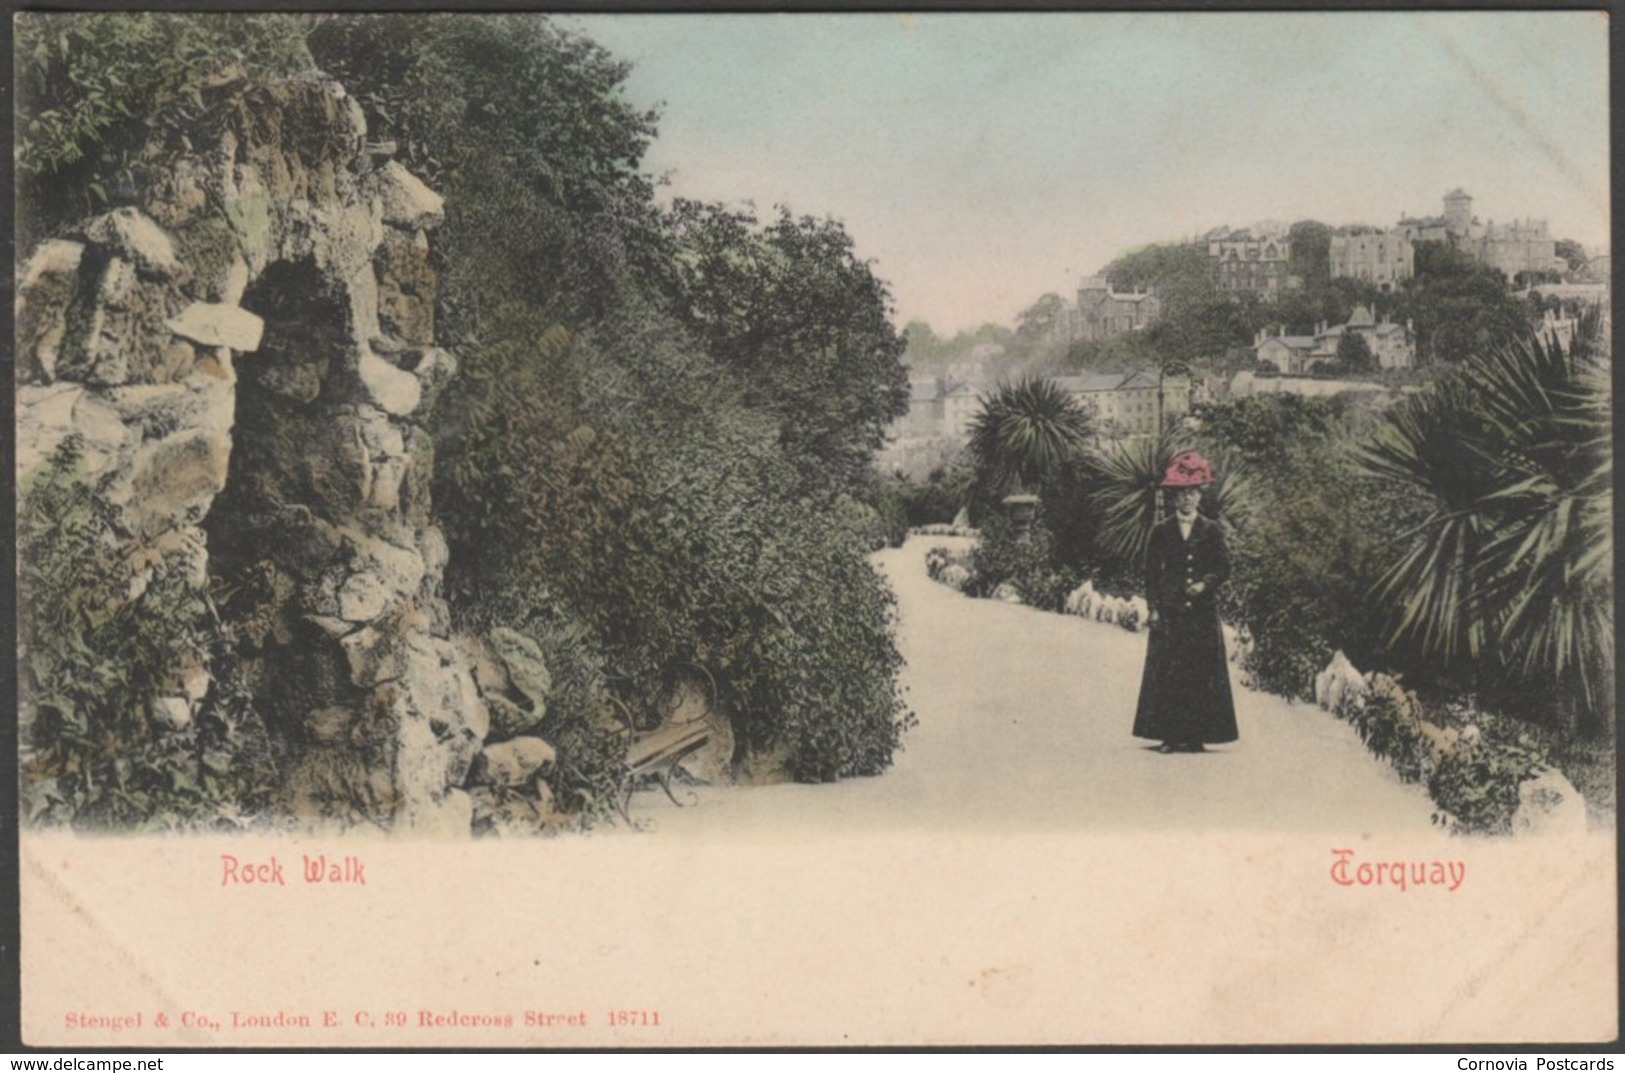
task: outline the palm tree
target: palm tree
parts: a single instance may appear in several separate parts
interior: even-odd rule
[[[1394,605],[1390,643],[1411,646],[1423,656],[1447,663],[1486,659],[1520,682],[1565,686],[1571,729],[1599,732],[1611,717],[1613,620],[1612,604],[1611,397],[1598,315],[1585,317],[1570,348],[1528,336],[1472,360],[1424,393],[1396,407],[1357,456],[1367,473],[1417,489],[1433,506],[1420,525],[1402,537],[1406,552],[1376,587],[1376,597]]]
[[[992,493],[1022,495],[1040,486],[1045,477],[1063,465],[1077,458],[1092,432],[1091,419],[1072,396],[1050,379],[1024,376],[1014,382],[1001,382],[991,395],[982,399],[982,408],[971,424],[969,448],[985,485]]]
[[[1125,568],[1136,571],[1145,558],[1152,529],[1162,516],[1161,482],[1174,456],[1191,447],[1188,431],[1173,428],[1156,437],[1135,437],[1096,451],[1090,461],[1094,479],[1089,499],[1100,520],[1095,540],[1097,549]],[[1246,503],[1246,477],[1235,461],[1215,456],[1215,481],[1203,494],[1203,513],[1235,520]]]

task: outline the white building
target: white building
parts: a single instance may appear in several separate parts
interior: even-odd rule
[[[1334,326],[1319,325],[1314,335],[1288,335],[1281,333],[1271,336],[1262,331],[1255,340],[1254,351],[1258,362],[1268,362],[1283,374],[1297,375],[1309,372],[1317,362],[1332,362],[1336,360],[1339,346],[1344,335],[1352,333],[1363,336],[1379,370],[1411,369],[1415,361],[1415,340],[1410,326],[1394,323],[1384,317],[1379,322],[1365,306],[1359,305],[1346,323]]]
[[[1360,227],[1335,234],[1330,239],[1330,275],[1334,278],[1349,278],[1373,283],[1383,292],[1391,291],[1403,280],[1411,278],[1414,273],[1414,246],[1405,233],[1399,230],[1382,231]]]
[[[1158,374],[1141,370],[1130,373],[1096,373],[1054,378],[1054,382],[1093,414],[1097,435],[1109,439],[1156,435],[1159,431],[1159,414],[1162,428],[1168,428],[1190,411],[1192,386],[1187,378],[1170,376],[1161,385],[1159,401]]]

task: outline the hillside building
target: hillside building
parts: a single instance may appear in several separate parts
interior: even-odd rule
[[[903,434],[917,436],[947,436],[961,439],[965,437],[979,407],[979,394],[969,382],[943,377],[910,382],[909,411],[905,419]]]
[[[1146,292],[1115,292],[1104,277],[1094,276],[1082,280],[1078,288],[1076,306],[1065,311],[1059,321],[1065,341],[1097,341],[1149,328],[1161,317],[1163,303],[1155,294]]]
[[[1377,368],[1384,371],[1411,368],[1415,361],[1415,340],[1410,326],[1393,323],[1385,317],[1379,321],[1364,305],[1356,307],[1348,322],[1332,326],[1321,323],[1313,335],[1287,335],[1282,332],[1270,337],[1262,330],[1255,340],[1254,351],[1259,362],[1268,362],[1285,375],[1300,375],[1310,372],[1317,362],[1336,362],[1338,348],[1345,334],[1353,333],[1363,337],[1374,358]]]
[[[1364,228],[1339,231],[1331,236],[1329,256],[1331,277],[1355,279],[1375,284],[1380,291],[1387,292],[1414,274],[1414,247],[1409,237],[1399,229],[1387,231]]]
[[[1221,291],[1231,295],[1251,294],[1270,299],[1302,284],[1288,272],[1290,248],[1286,233],[1256,233],[1252,230],[1219,228],[1203,236],[1216,284]]]
[[[1159,412],[1163,429],[1183,419],[1191,407],[1191,382],[1183,377],[1170,377],[1162,382],[1160,409],[1158,377],[1156,373],[1140,370],[1129,373],[1096,373],[1054,378],[1054,382],[1081,404],[1093,417],[1097,434],[1105,440],[1159,435]]]
[[[1444,195],[1444,214],[1433,217],[1401,217],[1396,230],[1413,243],[1421,241],[1447,241],[1473,259],[1500,270],[1510,281],[1529,273],[1564,273],[1568,271],[1568,263],[1556,255],[1556,241],[1549,233],[1547,221],[1534,219],[1518,220],[1506,224],[1482,223],[1472,213],[1473,198],[1460,187]]]

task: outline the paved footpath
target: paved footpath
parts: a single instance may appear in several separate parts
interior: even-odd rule
[[[919,717],[892,769],[881,776],[829,784],[698,788],[694,806],[678,809],[657,792],[637,793],[632,812],[651,830],[702,838],[919,829],[1077,830],[1090,828],[1361,833],[1447,836],[1431,823],[1432,805],[1422,787],[1402,784],[1386,765],[1369,755],[1351,727],[1314,707],[1246,689],[1233,680],[1241,740],[1194,755],[1161,756],[1130,734],[1147,636],[1110,625],[962,595],[927,578],[923,561],[928,548],[965,541],[914,536],[903,548],[880,552],[874,559],[898,594],[908,702]]]

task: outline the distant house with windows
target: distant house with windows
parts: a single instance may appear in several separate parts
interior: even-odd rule
[[[1090,276],[1080,282],[1075,306],[1064,311],[1057,324],[1062,340],[1068,342],[1102,340],[1148,328],[1160,318],[1162,311],[1162,300],[1150,292],[1116,292],[1104,277]]]
[[[980,407],[979,391],[971,381],[950,376],[911,379],[908,411],[891,424],[886,442],[876,455],[876,464],[885,472],[900,472],[921,480],[933,469],[950,461],[967,442],[969,427]]]
[[[1411,326],[1393,323],[1385,317],[1379,321],[1366,306],[1359,305],[1345,324],[1331,326],[1321,323],[1313,335],[1287,335],[1279,332],[1272,336],[1262,329],[1255,339],[1254,352],[1259,363],[1268,362],[1282,374],[1299,375],[1309,372],[1317,362],[1335,362],[1340,342],[1345,334],[1356,334],[1364,338],[1379,370],[1409,369],[1415,363],[1415,340]]]
[[[1279,334],[1268,337],[1261,328],[1253,349],[1259,366],[1267,364],[1280,373],[1299,374],[1306,370],[1316,358],[1317,337],[1313,335],[1293,335]]]
[[[1230,295],[1250,294],[1271,298],[1301,285],[1301,280],[1289,274],[1290,243],[1285,231],[1217,228],[1203,236],[1215,281],[1219,289]]]
[[[1097,434],[1106,440],[1158,435],[1159,391],[1157,374],[1139,370],[1128,373],[1095,373],[1054,378],[1054,382],[1093,415]],[[1191,382],[1185,377],[1168,377],[1161,385],[1160,412],[1164,429],[1180,420],[1191,410]]]
[[[910,381],[909,408],[903,435],[965,437],[979,407],[978,391],[968,382],[945,377],[937,377],[926,380]]]
[[[1371,228],[1347,228],[1333,234],[1330,240],[1330,273],[1333,278],[1355,279],[1375,284],[1380,291],[1390,292],[1401,282],[1414,276],[1415,247],[1405,232],[1398,230],[1385,231]]]
[[[1547,221],[1540,219],[1523,219],[1497,225],[1493,220],[1482,224],[1472,213],[1473,198],[1459,187],[1443,196],[1444,215],[1429,217],[1401,217],[1396,230],[1410,241],[1447,241],[1475,260],[1498,269],[1511,280],[1530,273],[1561,274],[1569,270],[1567,262],[1556,255],[1556,241],[1549,232]]]

